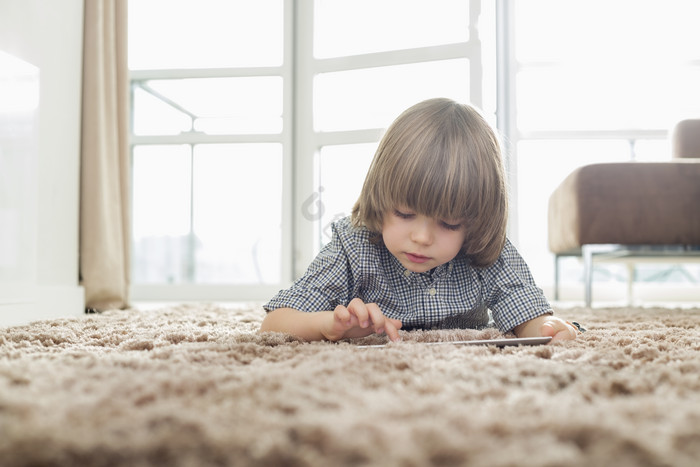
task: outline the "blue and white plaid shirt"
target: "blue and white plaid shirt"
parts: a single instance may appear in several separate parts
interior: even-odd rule
[[[366,303],[376,303],[385,315],[402,321],[403,329],[479,328],[490,326],[489,311],[494,324],[503,332],[510,331],[519,324],[552,311],[541,290],[536,286],[527,266],[513,245],[508,241],[497,261],[489,267],[479,268],[471,266],[468,259],[461,255],[429,272],[415,273],[405,269],[383,244],[370,243],[370,232],[365,228],[355,228],[347,217],[333,224],[333,234],[331,242],[325,245],[303,276],[288,289],[282,290],[263,307],[268,311],[286,307],[308,312],[334,309],[338,305],[347,305],[353,298],[360,298]]]

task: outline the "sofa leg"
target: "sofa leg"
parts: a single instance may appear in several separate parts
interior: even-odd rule
[[[554,256],[554,300],[557,301],[559,300],[559,261],[560,257],[557,253]]]
[[[592,301],[592,290],[593,262],[593,248],[585,244],[582,248],[582,252],[584,267],[584,301],[586,307],[591,307]]]
[[[634,283],[636,279],[636,266],[633,262],[628,262],[627,265],[628,272],[627,283],[627,296],[628,306],[632,306],[634,302]]]

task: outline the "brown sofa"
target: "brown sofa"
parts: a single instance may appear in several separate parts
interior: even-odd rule
[[[684,120],[675,127],[672,135],[673,159],[667,162],[643,163],[638,162],[593,164],[576,169],[560,184],[550,197],[548,218],[549,248],[555,255],[555,300],[559,299],[559,260],[565,256],[582,256],[584,264],[585,302],[590,307],[592,300],[592,272],[594,259],[605,257],[665,257],[677,259],[700,258],[700,120]]]

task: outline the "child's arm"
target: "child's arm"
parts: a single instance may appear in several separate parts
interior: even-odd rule
[[[282,332],[296,336],[308,341],[325,340],[335,341],[343,338],[356,337],[364,337],[374,333],[386,333],[390,340],[399,341],[398,329],[402,326],[401,321],[385,317],[377,305],[373,303],[365,304],[360,298],[354,298],[347,307],[339,305],[333,311],[307,312],[300,311],[290,308],[281,308],[270,311],[264,319],[260,329],[261,332],[268,331]]]
[[[542,315],[519,325],[513,330],[517,337],[537,337],[552,336],[552,341],[576,339],[578,332],[573,326],[564,320],[551,315]]]

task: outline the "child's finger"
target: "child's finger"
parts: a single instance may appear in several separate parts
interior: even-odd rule
[[[334,315],[336,320],[343,324],[344,326],[349,327],[352,323],[352,317],[348,309],[342,305],[338,305],[334,310]]]
[[[365,305],[374,328],[375,332],[380,333],[383,328],[384,328],[386,319],[384,315],[381,311],[379,307],[376,303],[370,303]]]
[[[369,312],[365,303],[359,298],[355,298],[349,303],[347,308],[350,313],[356,317],[361,328],[367,328],[370,324],[370,319]]]
[[[384,330],[389,338],[392,342],[396,342],[401,340],[399,335],[398,330],[394,322],[396,320],[392,320],[386,319]],[[399,321],[399,328],[401,323]]]
[[[374,326],[375,332],[379,334],[386,333],[391,341],[396,341],[400,340],[398,330],[402,325],[400,320],[391,319],[385,316],[381,311],[378,305],[374,303],[369,303],[367,307]]]

